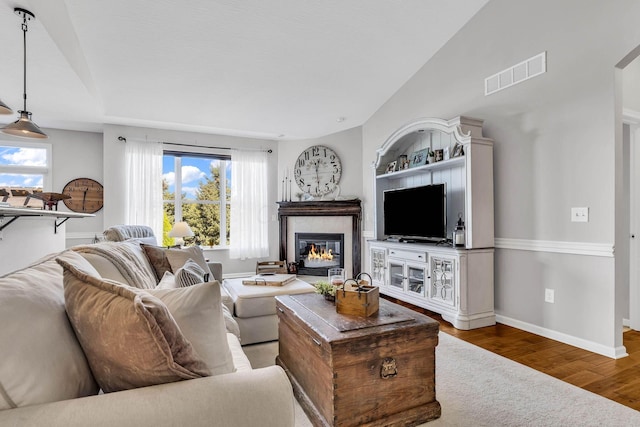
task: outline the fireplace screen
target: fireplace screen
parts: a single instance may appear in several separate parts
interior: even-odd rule
[[[341,267],[344,268],[343,249],[344,245],[344,234],[336,233],[295,233],[296,256],[295,260],[298,266],[297,271],[299,275],[304,275],[327,276],[329,268]]]

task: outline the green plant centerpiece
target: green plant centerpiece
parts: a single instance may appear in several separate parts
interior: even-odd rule
[[[331,301],[335,301],[336,287],[327,281],[318,281],[314,284],[315,288],[315,292],[324,296],[324,298]]]

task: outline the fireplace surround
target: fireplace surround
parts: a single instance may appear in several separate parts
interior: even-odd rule
[[[295,261],[295,254],[287,254],[288,240],[288,219],[291,217],[323,217],[342,216],[351,218],[351,270],[354,278],[361,272],[361,202],[358,198],[352,200],[327,201],[285,202],[278,202],[279,207],[278,214],[280,233],[280,259],[289,262]],[[345,242],[346,246],[350,242]],[[319,233],[323,230],[317,230]]]

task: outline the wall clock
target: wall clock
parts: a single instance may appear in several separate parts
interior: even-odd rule
[[[78,178],[72,180],[66,184],[62,192],[63,194],[71,196],[71,198],[63,200],[64,204],[71,210],[75,212],[86,213],[94,213],[100,210],[103,206],[103,186],[98,182],[92,179],[86,178]]]
[[[340,180],[342,171],[340,159],[336,153],[331,149],[325,146],[316,145],[305,149],[299,156],[295,164],[294,175],[297,184],[302,191],[313,196],[320,196],[332,193],[336,188]]]

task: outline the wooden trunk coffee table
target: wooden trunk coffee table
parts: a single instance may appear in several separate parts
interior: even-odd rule
[[[314,293],[275,297],[279,324],[279,354],[276,361],[287,373],[292,383],[295,395],[314,426],[414,426],[440,417],[441,409],[435,392],[435,349],[438,343],[439,323],[429,317],[383,299],[379,301],[379,311],[376,315],[365,317],[337,314],[333,303]]]

